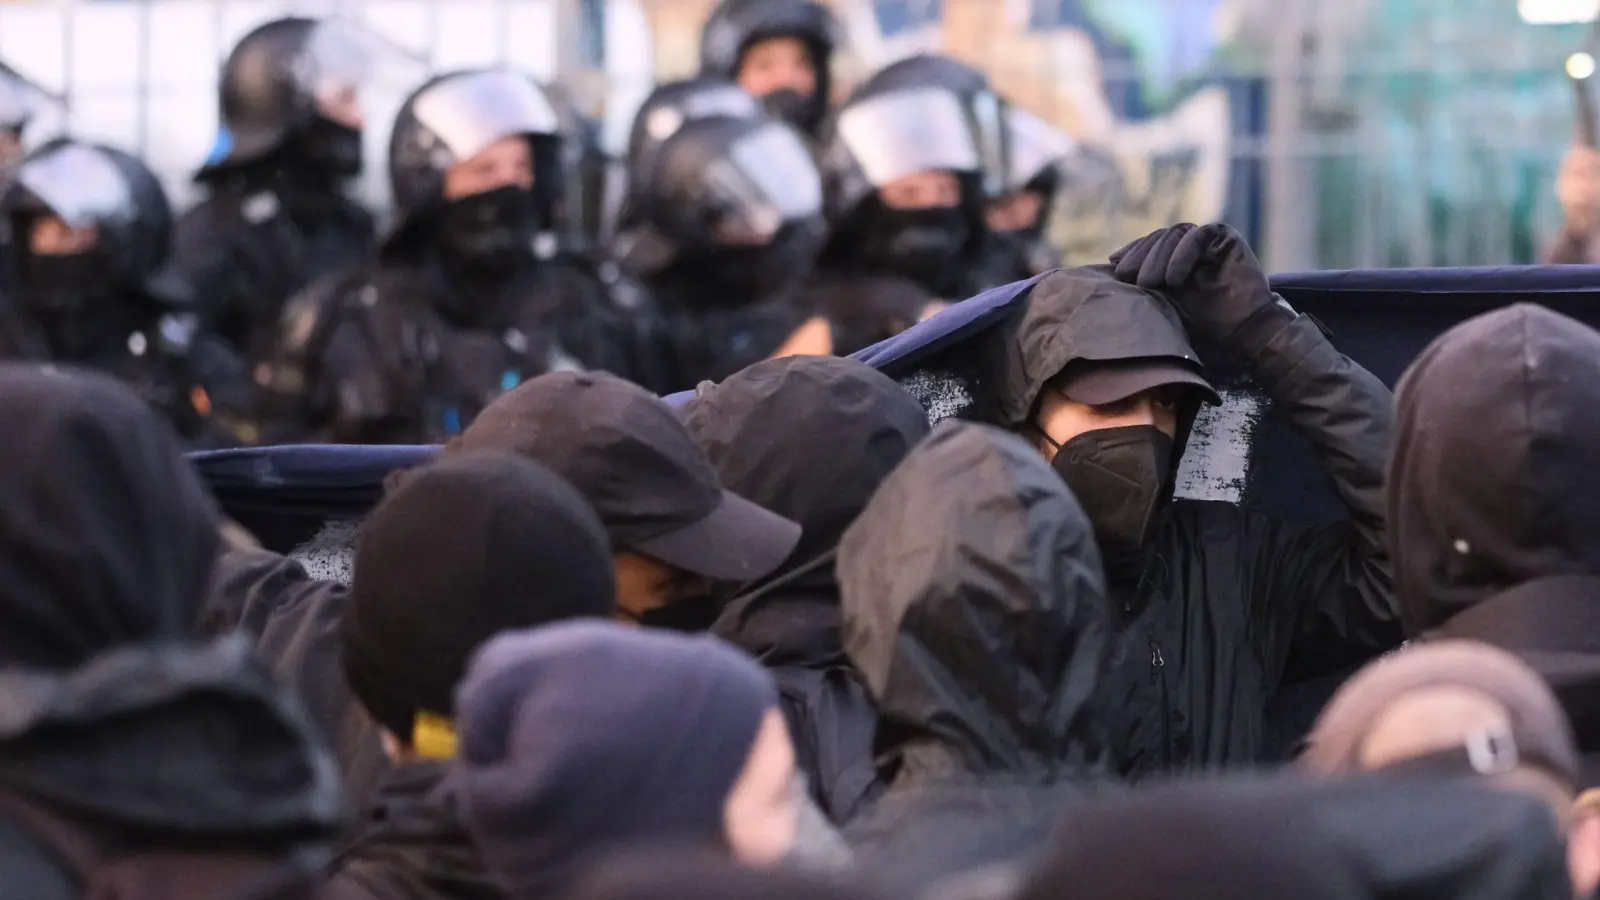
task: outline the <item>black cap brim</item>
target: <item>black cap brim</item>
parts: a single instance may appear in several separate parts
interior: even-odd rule
[[[801,535],[801,526],[728,491],[723,491],[722,500],[709,515],[689,525],[656,537],[636,542],[630,548],[680,569],[718,581],[746,581],[761,578],[775,571],[795,549]]]
[[[1154,361],[1147,364],[1093,366],[1060,387],[1061,393],[1072,400],[1092,406],[1113,403],[1157,387],[1177,386],[1195,390],[1205,402],[1220,406],[1220,397],[1212,386],[1202,375],[1185,365],[1159,361]]]

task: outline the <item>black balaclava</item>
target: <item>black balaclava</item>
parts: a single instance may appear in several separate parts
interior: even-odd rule
[[[683,283],[696,285],[698,294],[709,299],[706,306],[739,306],[765,298],[792,288],[804,278],[814,263],[819,247],[818,235],[808,225],[796,223],[784,227],[769,244],[758,246],[715,246],[686,254],[671,266],[670,273]]]
[[[510,185],[446,202],[439,210],[436,227],[437,242],[447,266],[462,272],[507,275],[533,260],[533,241],[540,227],[540,219],[535,193],[519,186]]]
[[[40,254],[25,252],[21,261],[21,296],[23,304],[35,314],[48,317],[63,317],[96,313],[117,290],[106,277],[107,267],[103,254],[97,246],[86,250],[65,254]]]
[[[858,259],[867,266],[905,277],[923,285],[939,296],[950,296],[956,289],[967,262],[965,251],[971,237],[968,212],[960,206],[905,210],[888,208],[876,195],[865,200],[860,215]]]
[[[318,115],[286,145],[287,157],[295,164],[315,174],[329,176],[338,180],[355,179],[363,171],[363,133],[361,129]]]
[[[1044,439],[1057,449],[1051,465],[1077,497],[1093,525],[1109,580],[1118,583],[1136,582],[1142,571],[1145,553],[1154,532],[1163,503],[1171,491],[1173,439],[1152,425],[1133,425],[1087,431],[1059,445],[1045,434]]]

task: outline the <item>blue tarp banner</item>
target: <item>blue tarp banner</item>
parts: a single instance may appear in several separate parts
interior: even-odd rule
[[[1297,310],[1314,315],[1329,329],[1338,348],[1392,385],[1429,340],[1458,322],[1491,309],[1519,301],[1538,302],[1600,328],[1600,267],[1512,267],[1496,268],[1319,272],[1278,277],[1273,285]],[[426,460],[437,448],[308,445],[196,453],[192,458],[228,512],[273,546],[284,550],[317,528],[324,519],[358,517],[378,499],[387,473]],[[1228,362],[1200,347],[1229,402],[1198,433],[1190,454],[1196,458],[1183,491],[1190,495],[1234,499],[1299,520],[1335,518],[1340,514],[1308,446]],[[856,354],[859,359],[906,382],[928,369],[960,370],[967,347],[1009,315],[1032,284],[1023,281],[976,296],[890,340]]]

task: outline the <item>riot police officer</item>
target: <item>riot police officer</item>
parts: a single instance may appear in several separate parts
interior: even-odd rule
[[[617,266],[563,251],[551,230],[564,211],[559,124],[548,100],[532,79],[509,71],[473,70],[438,76],[414,92],[399,111],[388,158],[396,218],[371,264],[316,282],[287,306],[270,389],[279,415],[311,435],[350,443],[434,442],[458,434],[496,395],[554,367],[602,368],[658,390],[661,385],[652,304],[641,286],[627,280]]]
[[[92,144],[57,139],[25,158],[0,201],[0,209],[15,236],[16,295],[0,322],[0,352],[5,358],[65,362],[101,369],[128,382],[170,419],[184,436],[208,447],[249,438],[250,421],[239,417],[245,370],[218,339],[203,332],[183,283],[168,270],[173,215],[157,179],[141,162],[123,152]]]
[[[985,280],[996,284],[1022,280],[1061,266],[1060,256],[1048,242],[1047,232],[1056,197],[1063,184],[1063,167],[1074,149],[1073,142],[1060,130],[1023,109],[1006,104],[1003,115],[1005,145],[1000,158],[1004,169],[990,183],[992,193],[986,201],[985,214],[991,237],[984,261]]]
[[[822,161],[826,207],[832,230],[811,288],[818,309],[831,325],[833,353],[846,354],[898,332],[948,302],[965,298],[984,287],[976,273],[988,237],[984,214],[984,174],[997,168],[984,160],[998,151],[999,104],[980,73],[943,57],[918,56],[888,66],[858,88],[833,118]]]
[[[713,116],[685,122],[652,152],[642,154],[630,180],[630,195],[617,244],[623,262],[644,276],[667,321],[676,388],[688,389],[704,380],[719,380],[774,353],[805,319],[803,284],[825,239],[820,176],[801,135],[786,124],[763,115],[758,117]]]
[[[221,131],[211,157],[194,177],[208,195],[179,221],[175,266],[193,286],[211,325],[257,367],[271,355],[284,302],[299,289],[324,274],[360,263],[370,250],[375,232],[371,215],[345,193],[362,168],[363,122],[359,93],[373,62],[373,40],[351,23],[287,17],[260,26],[240,40],[223,67],[219,89]]]
[[[731,80],[764,102],[770,112],[813,137],[826,116],[831,88],[831,57],[839,41],[839,26],[827,7],[815,0],[722,0],[705,23],[701,38],[701,75]]]
[[[697,77],[659,84],[646,98],[635,113],[627,144],[622,183],[607,194],[607,234],[616,237],[620,222],[636,216],[632,208],[635,196],[633,181],[637,174],[650,168],[653,156],[667,140],[688,122],[713,117],[759,119],[764,117],[763,107],[752,95],[726,79],[715,77]]]

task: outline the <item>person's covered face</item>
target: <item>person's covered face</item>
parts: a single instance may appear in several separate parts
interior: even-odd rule
[[[781,713],[776,709],[768,709],[744,765],[725,802],[724,815],[726,835],[731,852],[737,860],[751,866],[769,866],[783,859],[794,847],[798,831],[803,787],[796,765],[794,749]]]
[[[819,89],[818,61],[814,58],[810,44],[795,36],[775,36],[753,42],[743,51],[737,73],[737,82],[744,90],[761,99],[772,114],[804,130],[814,123],[815,114],[820,108],[816,96]]]
[[[37,256],[61,256],[85,253],[93,249],[98,241],[98,230],[93,224],[75,228],[56,216],[46,213],[35,218],[28,231],[28,246],[31,253]]]
[[[535,184],[535,158],[530,140],[522,136],[508,136],[492,143],[474,155],[451,166],[446,173],[443,186],[444,206],[440,223],[440,234],[448,254],[466,264],[499,269],[514,265],[531,252],[530,240],[539,227],[533,188]]]
[[[888,183],[879,188],[879,196],[884,206],[891,210],[904,211],[914,211],[956,208],[961,202],[961,185],[955,173],[948,171],[928,170],[911,174]]]
[[[1174,447],[1187,398],[1183,384],[1173,382],[1158,366],[1112,364],[1099,364],[1075,377],[1051,379],[1039,396],[1032,427],[1041,452],[1078,497],[1093,524],[1110,580],[1117,583],[1135,580],[1142,570],[1144,554],[1175,473]]]
[[[641,553],[623,552],[614,557],[617,585],[617,618],[622,622],[686,632],[702,631],[710,627],[715,617],[716,607],[711,591],[711,583],[704,578]]]
[[[1044,204],[1044,197],[1036,191],[1024,190],[1005,194],[991,200],[986,204],[985,217],[990,230],[1002,234],[1028,231],[1038,225]]]
[[[48,211],[19,219],[26,238],[26,251],[21,260],[21,276],[24,298],[32,309],[53,314],[81,309],[106,292],[107,276],[95,263],[94,256],[99,243],[99,230],[91,223],[76,228]]]

